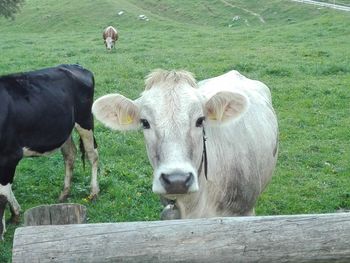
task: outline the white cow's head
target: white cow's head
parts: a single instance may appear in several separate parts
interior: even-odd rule
[[[214,93],[210,98],[206,98],[200,91],[191,73],[184,71],[175,71],[155,70],[146,79],[146,87],[140,98],[134,101],[118,94],[110,94],[97,99],[94,104],[92,110],[96,118],[110,128],[117,130],[132,130],[141,127],[143,128],[148,156],[154,170],[153,187],[154,192],[172,198],[172,195],[184,194],[198,191],[199,187],[198,173],[202,158],[203,150],[203,126],[214,125],[220,125],[230,120],[238,117],[245,111],[248,102],[246,97],[242,94],[225,91]]]
[[[108,37],[104,40],[105,44],[106,47],[108,51],[109,50],[110,50],[114,47],[115,43],[115,42],[112,37]]]

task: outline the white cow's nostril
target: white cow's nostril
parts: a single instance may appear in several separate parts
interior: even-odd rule
[[[170,180],[169,179],[169,175],[162,173],[161,176],[161,180],[162,184],[168,185],[171,184]]]

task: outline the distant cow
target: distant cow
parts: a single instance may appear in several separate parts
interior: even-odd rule
[[[103,37],[105,45],[108,50],[111,50],[115,45],[115,43],[118,39],[118,35],[117,31],[114,27],[110,26],[109,26],[104,30],[103,35]]]
[[[86,153],[92,166],[91,189],[91,198],[96,197],[99,191],[97,176],[98,154],[93,134],[93,117],[91,111],[94,92],[94,78],[92,73],[78,65],[60,65],[60,66],[24,73],[14,74],[0,77],[0,216],[3,220],[0,226],[0,237],[2,237],[5,230],[4,211],[6,203],[10,205],[13,220],[18,220],[20,207],[12,191],[11,186],[13,182],[16,166],[23,157],[30,156],[40,156],[60,148],[64,158],[65,166],[65,172],[64,189],[60,196],[61,201],[65,200],[69,193],[71,184],[76,148],[72,138],[72,131],[75,126],[80,137],[82,151]]]
[[[248,79],[236,71],[231,71],[223,75],[200,82],[198,87],[192,75],[185,71],[172,71],[156,70],[147,77],[145,90],[140,98],[134,101],[118,94],[105,95],[94,102],[92,110],[96,118],[109,127],[116,130],[131,130],[143,126],[147,151],[150,162],[154,169],[152,191],[173,201],[180,212],[180,218],[192,218],[224,216],[253,215],[256,201],[270,180],[276,163],[278,144],[278,126],[268,87],[258,81]]]

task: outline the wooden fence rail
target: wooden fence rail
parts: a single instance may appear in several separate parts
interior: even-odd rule
[[[13,262],[159,262],[270,262],[350,262],[350,213],[339,213],[334,214],[252,217],[237,217],[185,220],[90,224],[63,225],[51,226],[33,226],[17,228],[14,236],[13,253]]]
[[[27,210],[24,214],[24,225],[27,226],[50,225],[79,224],[86,223],[86,207],[82,205],[78,204],[60,203],[62,204],[44,205],[38,206]]]

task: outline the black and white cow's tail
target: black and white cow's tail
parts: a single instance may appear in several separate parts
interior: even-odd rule
[[[85,171],[85,164],[86,154],[82,138],[80,136],[79,141],[79,147],[81,154],[81,159],[83,164],[83,168]],[[96,150],[98,146],[96,140],[95,136],[93,136],[94,142],[94,147]]]
[[[83,164],[83,168],[85,171],[85,150],[82,138],[80,136],[79,141],[79,147],[81,154],[81,159]]]

